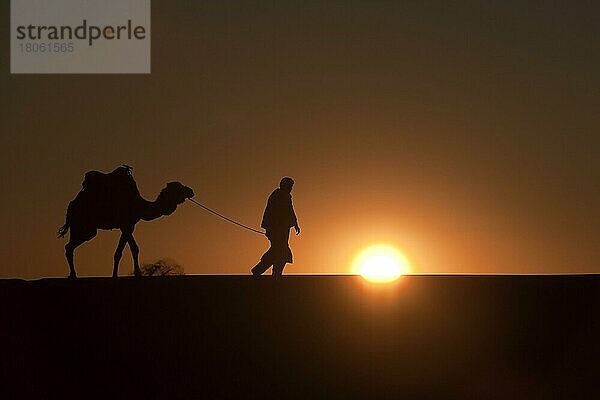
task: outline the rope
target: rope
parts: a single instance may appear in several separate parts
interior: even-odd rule
[[[194,203],[204,209],[225,220],[238,226],[253,232],[263,235],[266,234],[263,232],[238,222],[227,217],[192,199],[188,197],[187,201],[188,200]]]

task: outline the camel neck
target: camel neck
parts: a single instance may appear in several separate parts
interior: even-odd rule
[[[148,221],[153,220],[165,215],[165,208],[160,199],[153,201],[149,201],[142,198],[141,216],[140,214],[141,219]]]

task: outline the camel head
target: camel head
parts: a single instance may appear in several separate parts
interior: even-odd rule
[[[160,206],[163,215],[169,215],[174,212],[178,205],[182,204],[185,200],[194,196],[194,193],[192,189],[178,182],[169,182],[163,190],[160,193],[156,201]]]

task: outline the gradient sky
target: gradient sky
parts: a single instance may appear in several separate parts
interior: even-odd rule
[[[131,164],[142,195],[152,200],[168,180],[178,180],[194,188],[196,199],[250,225],[258,227],[266,199],[283,175],[295,177],[294,202],[303,232],[290,240],[296,261],[287,273],[347,273],[355,251],[374,242],[387,242],[402,248],[417,273],[537,273],[600,272],[600,161],[600,49],[599,6],[594,2],[463,1],[459,2],[383,1],[154,1],[152,7],[152,74],[143,75],[9,75],[9,1],[1,4],[0,29],[6,36],[0,43],[0,130],[3,139],[0,249],[3,257],[0,276],[30,278],[67,275],[63,241],[55,239],[56,229],[63,224],[67,204],[77,193],[87,169],[109,171],[122,163]],[[169,256],[183,265],[187,273],[247,273],[267,247],[266,239],[223,222],[186,202],[172,216],[136,226],[142,262]],[[79,275],[110,275],[118,231],[103,232],[75,252]],[[127,251],[120,272],[132,271]]]

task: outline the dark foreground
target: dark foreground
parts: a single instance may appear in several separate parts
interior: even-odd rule
[[[35,281],[0,281],[1,320],[0,399],[28,397],[159,398],[422,398],[502,399],[593,398],[589,391],[598,388],[600,365],[600,276],[410,276],[388,286],[369,285],[357,277],[313,276],[288,276],[275,281],[271,277],[219,276],[167,278],[82,279],[74,282],[58,279]]]

